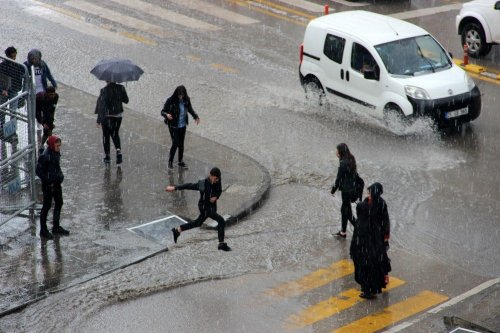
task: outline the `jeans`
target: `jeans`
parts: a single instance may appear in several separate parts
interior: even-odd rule
[[[103,134],[103,141],[104,151],[105,155],[110,155],[110,140],[111,138],[116,149],[121,149],[121,144],[119,135],[119,131],[122,120],[122,117],[105,117],[101,125],[102,130]]]
[[[225,221],[223,217],[217,214],[216,210],[212,209],[205,209],[201,211],[200,210],[200,214],[195,221],[181,225],[180,228],[183,231],[198,227],[208,218],[210,218],[214,220],[218,223],[217,227],[218,235],[218,239],[220,243],[224,242],[225,233],[224,228],[225,230]]]
[[[53,199],[55,204],[53,214],[53,227],[55,228],[59,226],[60,222],[60,214],[63,203],[62,190],[61,184],[42,184],[43,200],[43,204],[40,215],[40,220],[41,230],[48,231],[47,226],[47,216],[52,204]]]
[[[169,130],[171,135],[172,141],[172,145],[170,151],[169,158],[169,162],[173,162],[174,157],[177,149],[179,149],[178,159],[179,163],[183,161],[184,143],[186,131],[186,127],[180,128],[173,128],[169,127]]]

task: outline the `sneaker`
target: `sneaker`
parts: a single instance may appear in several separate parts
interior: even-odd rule
[[[188,167],[186,163],[184,162],[178,162],[178,167],[185,169],[188,169]]]
[[[111,163],[111,159],[109,155],[106,155],[103,160],[105,164],[109,164]]]
[[[54,238],[52,234],[47,230],[41,230],[39,236],[40,234],[40,237],[48,240],[52,240]]]
[[[121,152],[117,152],[116,159],[116,164],[119,165],[121,164],[123,159],[122,156]]]
[[[338,232],[333,235],[339,237],[346,239],[346,233],[342,233],[341,231]]]
[[[221,243],[219,243],[218,248],[218,250],[227,251],[231,251],[231,248],[226,244],[228,243],[223,242]]]
[[[177,243],[177,240],[180,235],[180,232],[175,228],[170,229],[172,230],[174,241],[174,243]]]
[[[168,169],[172,170],[173,168],[173,163],[174,162],[170,161],[168,163]]]
[[[52,234],[57,235],[55,234],[67,236],[71,233],[69,231],[60,226],[56,227],[55,226],[52,230]]]

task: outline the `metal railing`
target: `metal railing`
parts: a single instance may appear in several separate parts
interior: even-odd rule
[[[36,199],[35,168],[36,164],[36,140],[34,74],[28,76],[28,69],[22,64],[17,63],[7,58],[0,57],[0,227],[16,216],[29,214],[33,218]]]

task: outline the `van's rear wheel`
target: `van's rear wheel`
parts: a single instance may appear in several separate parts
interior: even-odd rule
[[[475,57],[475,58],[486,55],[490,51],[492,46],[486,42],[486,36],[481,24],[474,22],[470,22],[463,28],[461,37],[462,41],[462,45],[467,44],[468,46],[468,53],[471,57]]]
[[[304,85],[305,95],[306,99],[315,103],[320,106],[324,104],[325,98],[326,98],[325,93],[321,84],[317,78],[313,77],[313,78],[308,78]]]

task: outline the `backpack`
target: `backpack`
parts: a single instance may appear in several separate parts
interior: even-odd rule
[[[355,203],[358,199],[361,202],[364,189],[364,184],[365,186],[364,180],[360,177],[358,173],[356,173],[355,176],[355,182],[354,187],[355,185],[354,194],[352,198],[351,197],[351,202]]]

